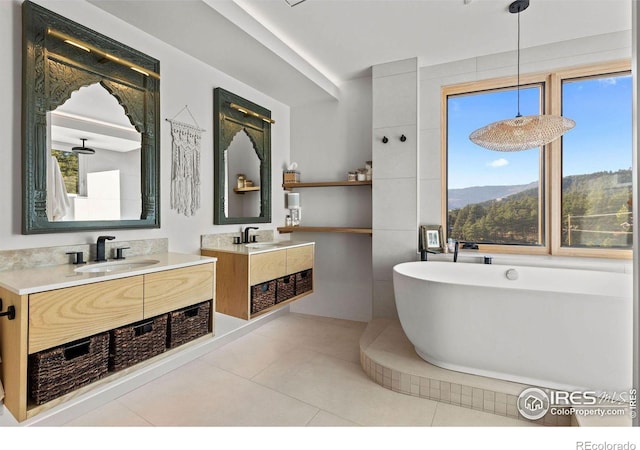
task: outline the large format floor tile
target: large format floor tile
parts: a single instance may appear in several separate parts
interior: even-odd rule
[[[400,426],[427,426],[431,424],[437,402],[395,393],[379,386],[367,378],[359,364],[343,360],[306,349],[297,349],[273,364],[255,377],[253,381],[325,410],[360,425],[375,426],[395,425]]]
[[[312,406],[254,383],[250,381],[201,361],[194,361],[120,398],[120,402],[152,424],[158,426],[304,426],[317,414],[318,408]]]
[[[359,363],[359,342],[367,323],[295,314],[289,314],[274,319],[256,329],[73,420],[64,419],[64,425],[80,427],[99,426],[117,427],[174,426],[279,426],[346,427],[369,426],[526,426],[525,422],[396,392],[382,387],[367,377]],[[375,332],[367,342],[376,340],[386,326],[369,328]]]
[[[128,427],[140,427],[151,426],[151,424],[135,413],[118,401],[114,401],[109,403],[65,424],[67,426],[79,427],[84,426],[90,427],[99,426]]]
[[[359,361],[359,340],[366,327],[367,323],[330,318],[297,314],[290,314],[270,322],[256,330],[255,334],[267,337],[286,344],[293,344],[297,347],[302,347],[342,359],[355,362]]]

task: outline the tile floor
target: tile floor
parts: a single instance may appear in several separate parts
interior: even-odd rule
[[[88,407],[72,408],[48,419],[45,427],[20,427],[7,412],[0,414],[0,428],[4,427],[2,445],[17,449],[28,437],[30,444],[64,442],[66,450],[85,449],[88,442],[96,449],[113,450],[115,443],[131,446],[136,443],[142,448],[165,448],[174,450],[187,443],[206,442],[216,449],[222,443],[234,445],[241,441],[244,447],[255,445],[263,449],[327,448],[339,442],[359,442],[369,449],[386,449],[403,444],[434,449],[449,448],[538,449],[553,443],[555,448],[575,448],[587,432],[590,439],[625,441],[640,443],[639,436],[633,428],[542,427],[515,419],[394,392],[377,384],[367,377],[359,364],[359,340],[367,324],[284,312],[235,340],[226,340],[225,334],[237,329],[240,324],[227,320],[218,322],[217,340],[224,344],[169,372],[94,409]]]
[[[289,313],[275,319],[249,333],[94,410],[60,425],[77,427],[84,426],[161,426],[349,426],[526,426],[522,421],[393,392],[376,384],[365,375],[359,363],[359,339],[366,327],[365,323]]]

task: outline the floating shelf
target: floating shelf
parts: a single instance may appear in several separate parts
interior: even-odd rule
[[[366,181],[343,181],[321,182],[307,182],[285,183],[282,185],[284,189],[291,189],[307,187],[324,187],[347,186],[355,186],[372,185],[372,180]]]
[[[370,228],[337,227],[308,226],[307,226],[293,226],[289,227],[278,227],[277,229],[280,233],[303,232],[327,232],[344,233],[361,234],[365,234],[372,235],[372,229]]]
[[[251,186],[253,187],[238,188],[234,188],[233,191],[239,194],[243,194],[247,192],[252,192],[261,190],[259,186]]]
[[[362,234],[372,235],[372,228],[340,227],[310,226],[291,226],[289,227],[278,227],[277,230],[281,233],[304,232],[326,232],[339,233]],[[285,190],[308,187],[329,187],[352,186],[372,186],[372,180],[362,181],[344,181],[314,182],[293,182],[283,183],[282,186]]]

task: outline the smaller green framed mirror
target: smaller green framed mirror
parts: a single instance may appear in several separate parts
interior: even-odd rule
[[[221,88],[215,88],[214,93],[214,118],[216,131],[214,137],[214,224],[230,224],[263,223],[271,222],[271,126],[273,121],[269,110]]]

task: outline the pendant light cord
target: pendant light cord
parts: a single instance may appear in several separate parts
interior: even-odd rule
[[[517,18],[517,29],[518,33],[517,34],[517,117],[521,117],[520,108],[520,11],[518,11]]]

